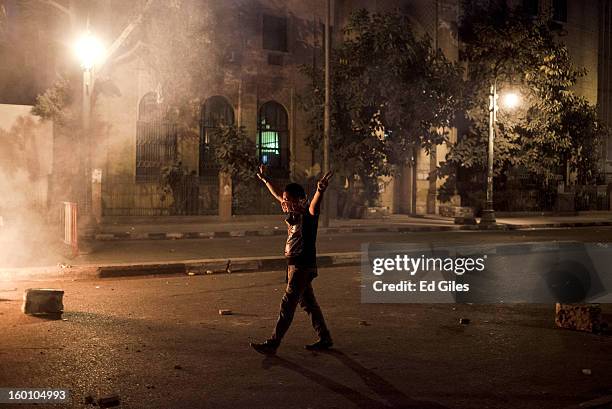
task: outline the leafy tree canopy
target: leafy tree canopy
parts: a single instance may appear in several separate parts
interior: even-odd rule
[[[442,173],[451,174],[462,168],[483,173],[486,165],[488,131],[490,86],[495,83],[499,95],[509,90],[518,91],[522,96],[522,105],[515,111],[505,110],[500,100],[497,120],[494,169],[497,175],[511,169],[523,169],[545,181],[560,172],[567,162],[577,174],[579,182],[585,183],[595,176],[605,127],[597,118],[596,107],[574,92],[574,86],[587,72],[573,64],[566,46],[559,39],[559,27],[546,16],[531,17],[518,8],[511,8],[503,1],[481,1],[463,1],[464,14],[460,24],[460,35],[463,46],[461,57],[467,66],[464,99],[467,126],[448,156]]]
[[[426,35],[420,36],[415,33],[407,17],[396,12],[384,13],[370,13],[364,9],[352,14],[344,31],[343,40],[332,50],[332,96],[331,119],[332,124],[331,153],[336,170],[349,177],[355,174],[371,188],[372,195],[376,193],[377,177],[393,173],[393,165],[403,163],[410,150],[417,147],[430,148],[447,140],[448,132],[458,105],[462,72],[459,66],[447,60],[441,51],[432,48],[431,39]],[[301,96],[302,106],[312,116],[313,129],[308,141],[310,147],[319,148],[322,144],[323,95],[323,70],[319,67],[305,66],[302,71],[311,79],[313,86]]]

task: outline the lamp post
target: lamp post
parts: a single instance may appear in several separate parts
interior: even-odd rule
[[[497,102],[498,97],[497,90],[497,83],[495,80],[490,88],[489,99],[489,128],[488,141],[487,174],[486,197],[485,209],[483,209],[480,224],[484,226],[491,226],[496,224],[496,221],[493,202],[493,180],[494,174],[493,170],[494,156],[495,124],[496,125],[498,107]],[[502,95],[502,102],[505,107],[509,109],[515,109],[520,103],[520,95],[514,92],[507,92]]]
[[[326,0],[325,38],[325,43],[324,47],[325,53],[325,88],[324,111],[323,147],[323,160],[322,173],[325,174],[330,170],[329,166],[330,134],[330,105],[331,91],[330,68],[330,64],[331,40],[330,36],[331,14],[331,0]],[[330,202],[329,193],[324,196],[324,200],[322,226],[327,228],[329,225]]]
[[[81,146],[85,148],[85,157],[80,159],[85,161],[83,172],[84,183],[81,199],[83,207],[80,213],[83,217],[80,229],[85,236],[90,236],[96,222],[92,211],[93,203],[92,196],[93,192],[92,187],[92,154],[91,119],[92,94],[94,83],[94,71],[95,67],[104,61],[105,51],[104,47],[100,41],[87,30],[85,34],[77,40],[74,46],[74,52],[80,63],[83,73],[82,79],[81,116],[82,133]]]

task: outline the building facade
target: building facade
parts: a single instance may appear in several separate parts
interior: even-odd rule
[[[299,96],[309,84],[299,69],[300,65],[322,64],[323,25],[325,18],[325,1],[308,2],[237,1],[210,2],[206,12],[212,15],[211,24],[219,26],[212,31],[232,33],[223,43],[222,78],[207,83],[199,92],[201,118],[199,138],[183,138],[180,132],[158,118],[160,83],[153,70],[138,56],[114,65],[109,76],[118,91],[113,95],[98,95],[94,111],[100,123],[109,124],[98,140],[95,166],[102,171],[102,202],[105,216],[149,216],[170,214],[193,215],[227,215],[227,192],[232,191],[231,214],[269,213],[277,210],[258,186],[236,186],[219,179],[218,172],[211,160],[208,142],[219,124],[235,124],[243,127],[257,146],[260,161],[268,165],[280,185],[291,179],[309,184],[320,170],[320,154],[306,145],[305,139],[310,131],[307,115],[299,107]],[[446,153],[442,145],[431,156],[422,151],[415,151],[395,177],[381,179],[381,207],[392,213],[437,213],[437,186],[441,183],[435,176],[436,166]],[[398,9],[410,15],[418,32],[429,34],[450,58],[457,58],[458,51],[456,37],[451,28],[458,14],[457,1],[339,1],[333,2],[333,27],[342,27],[352,11],[365,7],[373,11]],[[175,162],[180,162],[185,186],[175,186],[170,196],[160,188],[159,175]]]
[[[185,0],[166,4],[186,4],[194,22],[206,21],[215,58],[210,60],[210,74],[196,91],[200,118],[198,129],[189,135],[163,116],[165,96],[159,72],[151,67],[147,44],[156,27],[150,25],[146,14],[130,33],[122,46],[96,75],[92,121],[95,125],[92,165],[100,183],[98,198],[104,217],[178,215],[217,216],[278,212],[259,185],[233,183],[220,175],[209,146],[220,124],[234,124],[243,127],[256,146],[260,161],[269,165],[278,184],[293,179],[311,186],[320,169],[320,154],[305,144],[309,129],[308,118],[300,108],[299,97],[309,84],[299,69],[300,65],[322,64],[323,24],[325,20],[325,0],[300,1],[256,0],[199,1]],[[610,93],[610,32],[611,0],[585,2],[578,0],[507,0],[539,14],[551,11],[566,33],[563,37],[577,66],[585,67],[588,73],[577,86],[578,92],[599,106],[602,118],[611,124]],[[416,31],[431,36],[435,48],[440,48],[452,60],[458,59],[460,46],[455,27],[461,13],[460,0],[334,0],[332,10],[333,34],[337,40],[351,12],[363,7],[372,11],[399,10],[408,15]],[[442,145],[429,154],[422,150],[413,151],[393,177],[380,179],[380,207],[389,213],[430,214],[439,213],[438,189],[442,182],[435,172],[449,147]],[[36,27],[67,44],[70,36],[84,27],[74,21],[89,21],[89,28],[110,44],[123,33],[145,1],[124,2],[113,0],[84,3],[68,0],[59,3],[73,12],[69,20],[56,11],[39,17],[48,22]],[[49,73],[57,70],[68,61],[66,49],[45,44],[34,47],[49,49],[37,83],[49,85]],[[56,150],[64,154],[53,166],[57,174],[70,167],[68,143],[56,136]],[[3,0],[4,20],[11,23],[18,0]],[[607,181],[612,180],[612,143],[607,143]],[[7,69],[8,63],[0,61],[1,69]],[[451,130],[451,141],[458,136]]]

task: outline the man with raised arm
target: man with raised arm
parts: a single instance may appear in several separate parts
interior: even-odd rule
[[[287,286],[281,302],[278,320],[271,338],[261,343],[254,343],[250,344],[257,352],[268,355],[274,355],[283,337],[290,326],[298,303],[310,317],[313,326],[319,338],[317,342],[304,347],[309,350],[324,350],[333,347],[332,339],[321,310],[316,300],[312,286],[312,280],[317,276],[316,253],[316,239],[320,206],[332,172],[328,172],[318,181],[317,190],[309,204],[304,188],[296,183],[289,183],[282,192],[272,185],[265,175],[265,165],[260,165],[257,175],[267,187],[276,200],[280,201],[283,212],[288,215],[285,220],[288,228],[288,234],[284,252],[287,260]]]

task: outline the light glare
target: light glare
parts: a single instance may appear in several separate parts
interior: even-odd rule
[[[87,32],[75,43],[74,51],[81,64],[82,68],[87,69],[87,70],[100,63],[104,60],[105,52],[104,46],[102,44],[98,39],[91,35],[91,33]]]
[[[514,92],[509,92],[502,95],[502,104],[505,108],[510,109],[514,109],[520,105],[521,101],[520,95]]]

